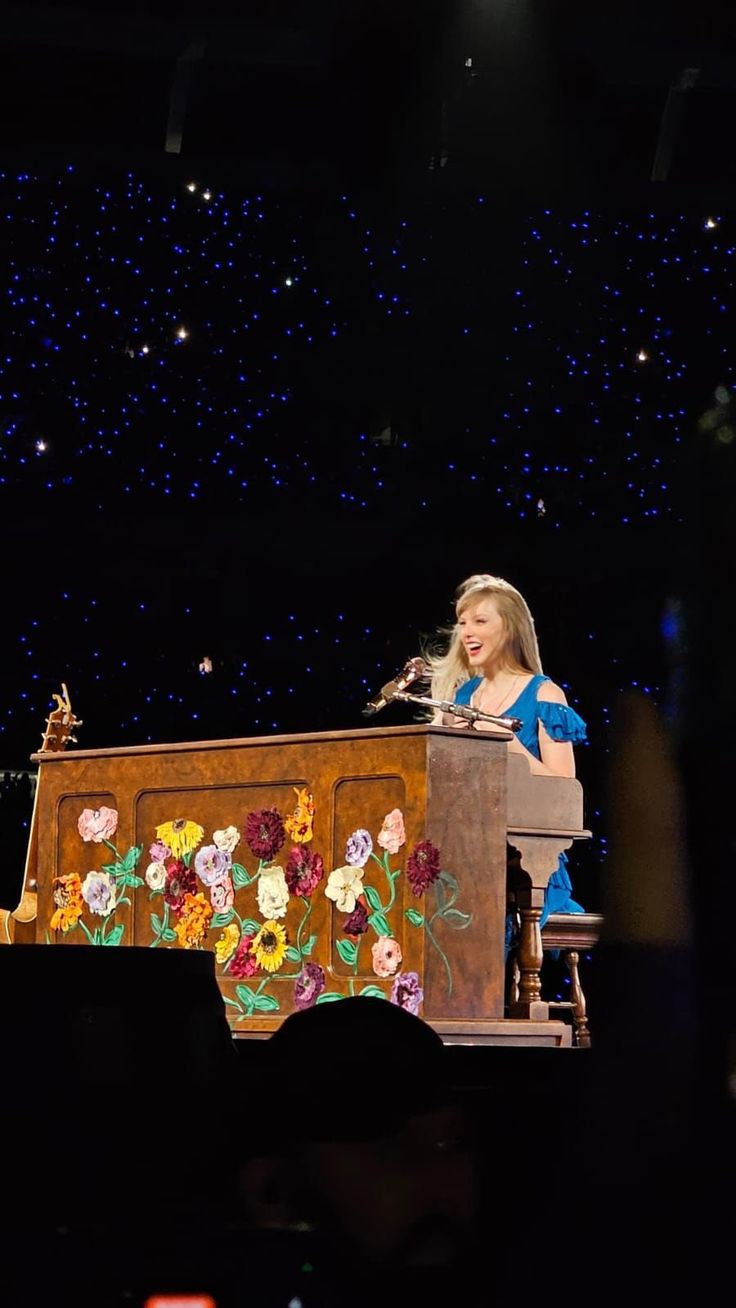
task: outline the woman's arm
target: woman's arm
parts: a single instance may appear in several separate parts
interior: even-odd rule
[[[516,739],[514,743],[520,751],[526,754],[533,772],[548,775],[554,775],[571,778],[575,776],[575,764],[573,746],[569,741],[556,741],[551,738],[540,720],[538,727],[538,735],[541,758],[541,762],[533,758]],[[567,705],[567,699],[562,689],[553,682],[544,682],[539,689],[537,698],[542,701]]]

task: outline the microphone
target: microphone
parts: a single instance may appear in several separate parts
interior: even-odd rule
[[[415,682],[426,679],[429,673],[425,660],[418,656],[409,660],[396,678],[385,684],[377,695],[370,699],[362,711],[363,716],[369,717],[383,709],[393,699],[397,692],[402,692]]]

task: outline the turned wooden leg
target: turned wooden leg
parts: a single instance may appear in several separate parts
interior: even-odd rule
[[[587,1020],[586,1000],[579,980],[579,953],[574,950],[565,950],[565,959],[571,981],[571,1002],[576,1044],[581,1047],[590,1047],[591,1043],[589,1028]]]
[[[519,904],[520,922],[520,936],[517,956],[520,973],[519,992],[518,999],[510,1005],[510,1015],[544,1021],[548,1020],[549,1014],[548,1005],[541,1000],[541,979],[540,975],[543,957],[540,923],[542,907]]]

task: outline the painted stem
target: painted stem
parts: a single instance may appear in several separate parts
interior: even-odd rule
[[[432,926],[437,917],[441,916],[438,910],[428,922],[425,918],[425,927],[426,933],[443,962],[446,971],[448,983],[448,995],[452,995],[453,985],[452,978],[452,974],[447,957],[437,941],[432,930]]]
[[[312,911],[312,901],[305,896],[301,896],[303,902],[306,910],[301,920],[297,930],[296,944],[296,948],[299,953],[301,959],[301,938],[303,929]]]
[[[169,924],[169,905],[164,900],[164,914],[161,926],[161,932],[157,934],[155,939],[150,944],[149,948],[155,948],[161,941],[165,932],[168,928]]]

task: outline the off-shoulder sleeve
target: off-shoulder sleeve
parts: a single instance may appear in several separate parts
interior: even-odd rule
[[[570,706],[548,701],[538,700],[537,706],[539,719],[553,741],[565,741],[577,744],[587,742],[587,730],[586,723]]]

